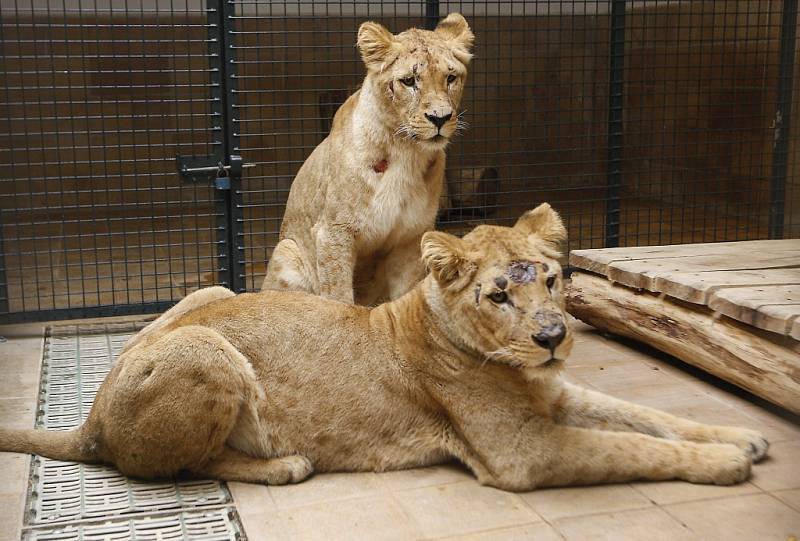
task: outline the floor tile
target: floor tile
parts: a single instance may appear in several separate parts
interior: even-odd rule
[[[270,508],[264,508],[257,512],[252,506],[249,511],[243,512],[240,508],[239,503],[237,500],[236,507],[241,524],[248,541],[293,541],[289,533],[285,524],[285,519],[281,515],[281,511],[274,507]]]
[[[689,387],[686,382],[670,379],[658,383],[638,385],[616,390],[610,394],[621,399],[668,412],[677,410],[681,408],[696,410],[710,406],[722,406],[711,397]]]
[[[577,516],[649,507],[653,504],[644,496],[625,483],[616,485],[608,485],[554,489],[545,489],[519,495],[521,498],[546,520],[550,522],[563,518]]]
[[[0,495],[17,495],[26,491],[28,484],[28,478],[30,470],[30,455],[15,453],[3,453],[0,456]]]
[[[456,464],[445,464],[436,466],[389,472],[377,474],[379,479],[389,490],[396,491],[464,481],[474,479],[474,476],[463,466]]]
[[[615,391],[625,390],[642,385],[656,385],[666,383],[677,383],[676,379],[659,370],[655,370],[638,359],[623,359],[617,362],[603,362],[590,365],[572,367],[567,371],[573,373],[581,379],[589,383],[595,388],[613,395]]]
[[[250,483],[234,482],[228,482],[227,484],[232,496],[238,511],[243,514],[258,513],[267,511],[274,512],[277,508],[272,498],[266,485]]]
[[[34,427],[36,408],[36,401],[34,397],[29,398],[0,398],[0,426],[7,428],[24,429]]]
[[[306,505],[313,503],[377,495],[386,490],[375,473],[339,473],[335,474],[316,474],[307,480],[294,485],[274,486],[269,486],[269,492],[278,508],[282,509]]]
[[[627,357],[604,343],[594,339],[582,341],[575,340],[572,351],[566,361],[567,370],[574,367],[594,366],[603,363],[618,363],[627,359]]]
[[[770,493],[794,509],[800,512],[800,489],[794,489],[792,490],[788,490],[778,491]]]
[[[756,494],[744,496],[670,505],[666,507],[667,512],[687,526],[698,535],[700,539],[727,541],[734,539],[751,540],[765,540],[785,541],[791,535],[800,535],[800,513],[794,510],[767,494]]]
[[[694,484],[682,481],[667,481],[663,482],[650,482],[632,483],[633,488],[642,494],[651,501],[658,505],[717,498],[737,496],[746,494],[761,493],[760,489],[749,482],[728,486],[722,486],[702,484]]]
[[[279,510],[273,501],[267,486],[257,484],[234,482],[228,482],[228,487],[232,495],[239,518],[249,541],[288,541],[289,537]]]
[[[7,359],[2,358],[2,354],[0,354],[0,373],[4,375],[0,379],[0,396],[6,398],[24,398],[35,396],[38,391],[39,379],[39,366],[26,360],[17,358]]]
[[[20,538],[20,534],[23,516],[24,497],[24,493],[19,494],[0,494],[0,541],[6,541],[17,540]]]
[[[661,508],[653,508],[562,519],[552,524],[568,541],[701,541],[691,531],[666,513]]]
[[[760,430],[764,427],[758,421],[747,415],[740,409],[734,408],[706,395],[698,397],[682,399],[680,395],[673,395],[665,394],[651,401],[651,406],[676,416],[704,424],[740,427]],[[663,400],[663,404],[652,404],[656,400]],[[769,438],[770,434],[764,431],[765,437]]]
[[[794,421],[779,415],[753,404],[741,406],[740,411],[748,417],[754,419],[755,423],[754,427],[763,432],[771,443],[793,440],[800,440],[800,416],[796,416]]]
[[[480,485],[474,481],[465,482],[396,492],[394,496],[409,516],[413,517],[425,537],[432,538],[465,534],[540,521],[541,519],[515,494]]]
[[[800,488],[800,440],[788,442],[778,442],[770,446],[767,457],[753,468],[752,483],[762,489],[768,491],[796,488]]]
[[[295,541],[355,541],[359,540],[372,541],[403,541],[419,538],[420,534],[413,523],[391,497],[383,496],[324,502],[282,511],[283,525],[289,538]]]
[[[548,524],[541,522],[520,526],[500,529],[452,537],[442,538],[436,541],[563,541],[562,536],[552,527]]]

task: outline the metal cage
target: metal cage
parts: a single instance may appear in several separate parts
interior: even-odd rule
[[[434,27],[440,17],[457,10],[466,16],[477,38],[463,108],[471,128],[448,149],[447,195],[442,198],[438,227],[460,233],[484,222],[509,224],[524,211],[546,200],[562,213],[570,233],[569,248],[704,242],[800,236],[800,198],[797,123],[792,121],[798,98],[792,84],[796,61],[797,0],[590,1],[520,0],[502,2],[247,0],[0,0],[0,194],[0,322],[161,311],[197,288],[220,283],[237,291],[258,289],[275,243],[292,178],[312,149],[326,136],[336,109],[360,83],[364,71],[353,43],[359,23],[371,18],[398,32],[410,26]]]

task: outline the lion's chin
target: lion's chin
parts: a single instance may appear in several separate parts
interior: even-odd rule
[[[552,358],[536,365],[529,365],[522,368],[526,378],[530,380],[551,377],[557,375],[564,369],[565,363],[563,359]]]
[[[425,148],[436,150],[442,149],[446,147],[450,141],[448,137],[438,134],[426,139],[419,138],[415,140]]]

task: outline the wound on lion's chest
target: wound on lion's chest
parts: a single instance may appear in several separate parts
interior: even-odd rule
[[[511,280],[516,283],[528,283],[534,281],[536,278],[536,270],[535,263],[531,261],[519,260],[521,261],[514,261],[509,264],[508,271],[508,275]]]
[[[373,165],[373,170],[377,173],[382,173],[386,171],[388,167],[388,161],[384,159],[383,159]]]

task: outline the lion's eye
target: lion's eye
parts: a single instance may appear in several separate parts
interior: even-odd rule
[[[546,284],[548,288],[548,289],[552,289],[555,284],[556,279],[556,275],[551,275],[547,277]]]
[[[505,291],[496,291],[488,295],[491,301],[495,303],[500,304],[504,303],[508,301],[508,297]]]
[[[412,77],[408,77],[406,78],[400,79],[401,83],[408,87],[413,87],[415,84],[415,79],[412,75]]]
[[[457,78],[455,75],[451,74],[447,77],[447,83],[450,84],[454,82]]]

